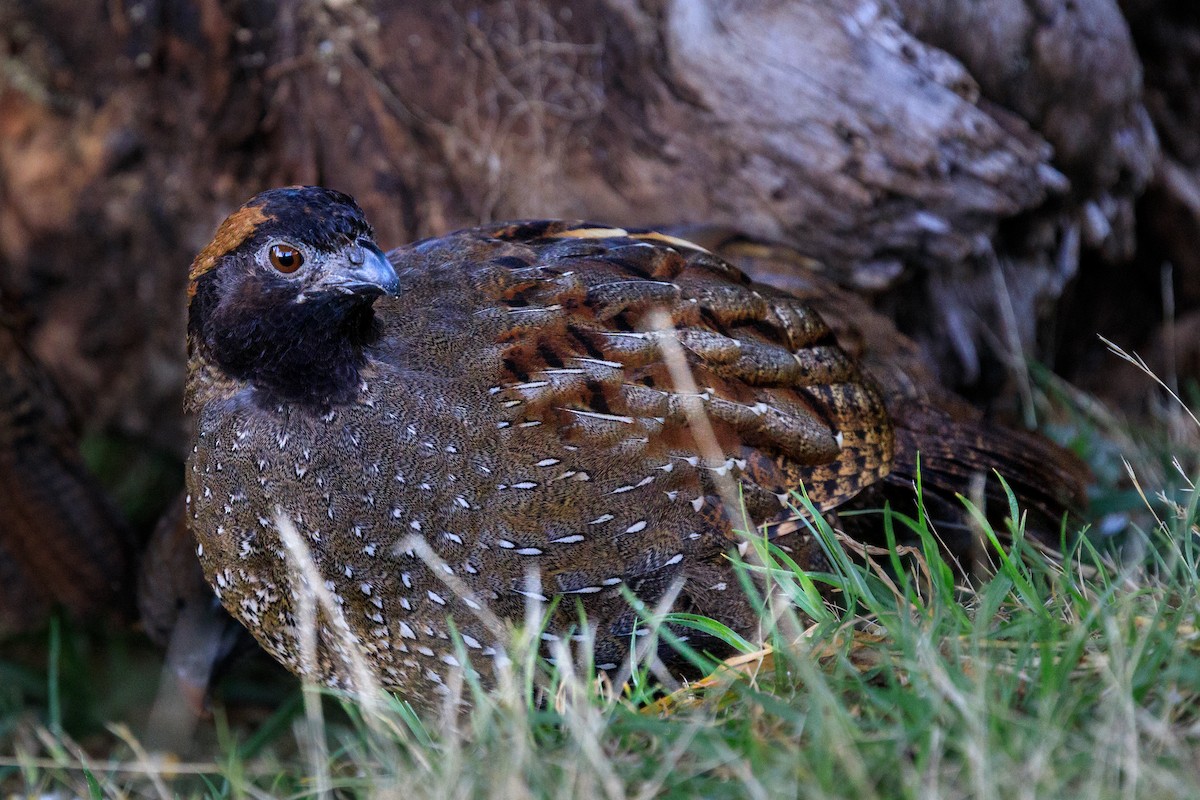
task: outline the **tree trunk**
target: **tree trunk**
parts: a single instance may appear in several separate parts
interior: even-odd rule
[[[1165,206],[1194,231],[1200,207],[1195,87],[1179,75],[1196,60],[1195,14],[1166,3],[1138,2],[1137,41],[1169,42],[1169,53],[1151,62],[1149,91],[1131,30],[1115,0],[974,0],[929,4],[898,0],[586,0],[568,5],[537,2],[153,0],[86,5],[61,0],[29,0],[0,8],[0,288],[32,312],[31,346],[89,422],[150,437],[180,452],[184,282],[188,264],[224,214],[253,193],[274,184],[322,182],[357,196],[386,246],[497,217],[584,216],[632,226],[707,221],[791,244],[822,261],[839,281],[869,293],[936,355],[950,383],[994,388],[1011,354],[1034,352],[1039,326],[1080,267],[1147,275],[1136,234],[1156,229]],[[1177,301],[1200,306],[1195,258],[1181,233],[1177,247],[1191,258]],[[1086,349],[1059,335],[1054,346],[1081,358]],[[1169,150],[1162,170],[1156,126]],[[1153,203],[1137,200],[1151,180]]]

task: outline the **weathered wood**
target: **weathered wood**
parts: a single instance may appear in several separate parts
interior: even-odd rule
[[[1040,318],[1077,268],[1080,249],[1091,244],[1121,256],[1130,246],[1132,204],[1159,156],[1142,106],[1139,61],[1113,1],[1021,0],[927,4],[882,0],[586,0],[568,5],[534,0],[419,2],[152,0],[79,6],[66,0],[0,6],[0,35],[7,48],[0,85],[0,291],[17,296],[36,316],[31,345],[90,419],[179,446],[183,273],[228,208],[271,183],[323,182],[355,194],[375,222],[384,246],[495,217],[572,216],[635,224],[711,221],[791,243],[823,261],[846,283],[880,293],[957,381],[976,382],[994,352],[1029,349]]]

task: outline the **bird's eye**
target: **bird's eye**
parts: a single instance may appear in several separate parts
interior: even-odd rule
[[[293,273],[304,263],[303,253],[296,247],[286,243],[280,243],[272,246],[269,252],[270,261],[273,267],[282,273],[289,274]]]

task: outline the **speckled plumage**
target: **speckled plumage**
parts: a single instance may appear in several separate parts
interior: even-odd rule
[[[723,556],[736,540],[716,482],[724,474],[740,479],[755,523],[788,518],[781,496],[804,483],[820,509],[833,508],[888,471],[893,435],[879,396],[840,350],[820,317],[794,298],[751,284],[740,272],[699,248],[649,232],[629,232],[576,223],[542,222],[485,227],[397,249],[388,255],[399,277],[394,296],[330,294],[294,303],[302,282],[272,274],[255,253],[280,237],[320,253],[368,239],[368,231],[328,232],[328,208],[344,212],[350,199],[314,188],[262,194],[230,219],[193,274],[188,401],[196,416],[196,445],[188,467],[190,513],[206,573],[227,607],[287,666],[301,668],[295,636],[296,603],[275,519],[277,510],[295,523],[381,681],[419,703],[435,696],[452,655],[447,618],[452,618],[470,652],[486,660],[496,644],[473,612],[480,603],[501,619],[521,619],[530,599],[564,598],[551,631],[578,623],[577,599],[595,630],[597,664],[620,663],[637,622],[621,592],[625,586],[651,605],[676,579],[684,582],[677,608],[712,615],[748,632],[755,620]],[[719,463],[707,463],[689,428],[686,404],[661,356],[665,334],[679,341],[722,454]],[[347,382],[334,382],[322,398],[307,389],[329,346],[310,326],[340,327],[348,316],[357,320],[345,329],[358,358]],[[266,336],[300,349],[320,341],[314,364],[282,373]],[[323,636],[318,678],[343,686],[349,678],[330,636]],[[459,596],[412,548],[413,535],[425,540],[469,597]],[[254,337],[267,367],[226,356],[239,329]],[[647,331],[647,313],[666,310],[676,332]],[[265,315],[263,297],[292,309]],[[374,321],[357,319],[373,302]]]

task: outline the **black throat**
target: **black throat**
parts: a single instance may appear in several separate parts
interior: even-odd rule
[[[329,295],[298,302],[286,297],[272,297],[275,292],[261,290],[243,294],[217,306],[216,288],[202,279],[193,300],[189,322],[189,340],[203,349],[205,355],[232,377],[252,383],[266,403],[289,402],[324,407],[350,401],[359,390],[361,370],[366,360],[365,348],[379,336],[373,309],[374,297]]]

